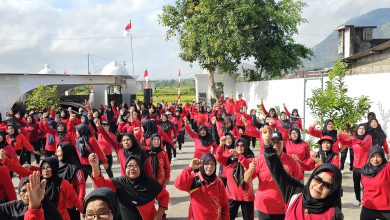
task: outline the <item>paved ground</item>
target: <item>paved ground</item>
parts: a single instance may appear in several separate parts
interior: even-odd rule
[[[172,162],[171,180],[167,188],[170,194],[170,205],[167,214],[168,219],[187,219],[188,208],[189,204],[189,200],[188,193],[181,191],[177,190],[173,185],[174,178],[188,165],[193,156],[194,146],[193,142],[187,141],[184,146],[182,153],[178,152],[177,156],[177,160]],[[342,199],[343,203],[343,212],[345,216],[345,219],[359,219],[360,213],[360,208],[357,208],[352,205],[355,200],[353,191],[352,174],[348,169],[350,165],[346,165],[346,172],[343,176],[343,181],[344,195]],[[120,176],[119,164],[115,162],[113,166],[114,176]],[[87,193],[92,192],[92,185],[90,177],[87,182]],[[13,182],[16,188],[19,181],[18,178],[14,177]],[[254,149],[255,155],[258,155],[259,153],[258,149]],[[309,178],[309,173],[305,173],[305,179]],[[255,180],[254,186],[257,190],[257,180]],[[116,161],[116,156],[114,156],[114,161]],[[239,217],[235,219],[243,219]],[[241,216],[240,211],[239,212],[239,216]],[[103,172],[106,177],[108,176]]]

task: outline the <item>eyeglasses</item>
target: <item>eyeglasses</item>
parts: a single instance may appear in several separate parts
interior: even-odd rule
[[[139,166],[137,165],[129,165],[125,167],[128,169],[133,169],[131,168],[135,169],[139,169]]]
[[[27,189],[23,189],[21,190],[20,191],[21,196],[22,195],[26,193],[27,193]]]
[[[243,144],[238,144],[235,146],[241,147],[245,147],[245,145]]]
[[[41,171],[42,170],[52,171],[52,168],[50,167],[41,167]]]
[[[108,219],[111,212],[112,211],[105,211],[107,212],[95,213],[97,214],[91,213],[83,214],[83,218],[87,220],[94,220],[95,218],[100,219]]]
[[[325,182],[322,178],[317,175],[314,175],[313,180],[315,180],[318,184],[322,184],[324,187],[325,188],[328,190],[332,190],[333,186],[334,185],[327,182]]]

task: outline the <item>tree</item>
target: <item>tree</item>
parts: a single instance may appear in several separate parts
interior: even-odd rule
[[[40,85],[29,93],[27,95],[26,101],[27,109],[42,110],[48,109],[52,106],[58,107],[59,105],[59,99],[57,95],[57,86],[52,86]]]
[[[306,101],[314,116],[322,122],[326,119],[333,119],[335,123],[335,127],[343,130],[346,123],[353,126],[358,122],[368,113],[371,106],[367,96],[354,97],[350,97],[347,95],[348,89],[344,82],[344,79],[347,68],[347,64],[339,61],[337,61],[329,72],[329,81],[326,82],[326,87],[323,91],[321,88],[313,90],[313,96]]]
[[[268,78],[283,75],[288,71],[299,68],[302,64],[301,59],[310,57],[312,51],[301,45],[295,43],[292,37],[298,33],[297,26],[305,21],[300,14],[305,4],[299,0],[264,1],[260,0],[176,0],[174,5],[163,6],[163,12],[160,16],[160,23],[167,27],[167,39],[177,36],[181,50],[180,57],[185,61],[199,63],[201,67],[209,71],[209,81],[214,97],[219,97],[214,80],[214,74],[219,70],[223,73],[232,74],[243,60],[253,60],[259,72],[249,76],[252,80],[260,78],[266,73]]]

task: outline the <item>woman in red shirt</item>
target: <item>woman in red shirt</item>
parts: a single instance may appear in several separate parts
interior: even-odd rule
[[[174,141],[176,140],[177,132],[177,131],[174,124],[170,121],[168,119],[168,115],[165,113],[161,115],[161,119],[157,122],[159,127],[164,131],[169,138]],[[165,146],[166,151],[168,155],[169,160],[171,163],[172,158],[173,154],[172,156],[174,146],[172,146],[168,143],[167,142],[163,142],[163,143]]]
[[[195,144],[195,147],[194,158],[200,158],[203,154],[208,153],[210,153],[211,149],[212,148],[213,148],[213,152],[215,152],[217,146],[214,140],[207,127],[203,125],[199,127],[198,132],[199,133],[195,133],[189,126],[189,122],[187,118],[184,118],[185,126],[185,128],[190,137],[194,140]]]
[[[26,132],[28,135],[27,137],[29,141],[32,145],[34,149],[35,152],[40,152],[42,147],[42,146],[41,142],[39,138],[39,134],[40,130],[39,129],[39,125],[37,124],[36,123],[34,119],[30,114],[28,117],[27,115],[27,124],[25,127]],[[40,162],[40,154],[34,154],[36,162],[38,165]]]
[[[99,168],[99,163],[96,154],[90,154],[89,159],[92,169],[92,180],[96,188],[107,187],[115,192],[118,198],[122,219],[141,219],[146,220],[161,219],[164,213],[168,208],[169,200],[169,194],[164,187],[155,180],[144,173],[142,168],[142,164],[139,158],[135,156],[130,156],[126,161],[126,176],[116,177],[112,179],[105,179],[102,175]],[[154,204],[156,199],[158,202],[159,209],[157,211]]]
[[[177,189],[188,192],[190,197],[190,203],[188,219],[193,220],[207,220],[212,219],[225,220],[229,220],[229,205],[224,185],[220,179],[216,175],[216,165],[217,163],[215,157],[210,153],[201,155],[203,156],[199,159],[194,157],[189,166],[185,168],[182,172],[175,180],[174,184]]]
[[[303,128],[302,123],[302,119],[300,117],[297,109],[293,109],[291,115],[288,109],[287,108],[283,102],[283,106],[286,113],[290,120],[293,124],[295,128],[299,128],[302,132]]]
[[[315,121],[309,128],[308,132],[311,136],[315,137],[320,138],[323,136],[330,136],[333,140],[333,152],[338,153],[336,154],[340,153],[339,142],[338,136],[337,135],[337,131],[334,126],[334,121],[331,119],[327,119],[324,123],[323,129],[321,130],[315,128],[319,123],[319,121]]]
[[[333,147],[332,146],[334,143],[333,138],[329,136],[324,136],[317,142],[320,146],[320,148],[316,155],[311,158],[312,159],[308,161],[309,170],[312,170],[323,164],[329,163],[339,168],[340,166],[340,162],[339,155],[333,151]]]
[[[390,184],[390,163],[387,162],[384,151],[380,145],[375,145],[370,148],[369,160],[361,169],[362,176],[363,194],[362,208],[361,212],[360,219],[368,220],[383,219],[390,220],[390,191],[388,187]]]
[[[26,163],[31,164],[31,152],[35,151],[34,150],[33,147],[26,137],[22,134],[19,134],[18,130],[16,129],[14,124],[7,124],[7,134],[8,134],[6,138],[8,144],[10,144],[14,149],[17,155],[20,156],[19,159],[20,164],[24,164]]]
[[[151,136],[151,148],[147,152],[149,155],[151,159],[150,158],[151,165],[153,169],[153,176],[159,183],[165,187],[169,182],[171,169],[170,168],[170,164],[167,153],[161,149],[161,137],[157,134],[155,134]]]
[[[386,154],[386,158],[389,158],[389,153],[390,153],[388,148],[387,137],[381,126],[376,118],[372,118],[371,120],[370,118],[368,129],[367,127],[367,132],[372,138],[372,144],[382,146]]]
[[[311,160],[310,152],[310,148],[308,144],[304,141],[301,138],[301,133],[299,128],[294,128],[290,130],[290,139],[284,143],[286,150],[287,154],[294,158],[299,164],[301,167],[303,172],[306,171],[311,170],[311,169],[310,165],[308,165]]]

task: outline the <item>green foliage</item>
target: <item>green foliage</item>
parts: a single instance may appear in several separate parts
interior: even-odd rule
[[[348,90],[344,82],[345,73],[347,69],[347,64],[337,61],[329,72],[329,81],[326,82],[325,90],[317,89],[313,90],[313,96],[307,99],[306,101],[314,116],[322,122],[326,119],[330,118],[334,120],[336,128],[344,130],[344,124],[349,123],[352,127],[363,118],[368,112],[371,106],[370,102],[367,96],[353,97],[349,97],[347,94]]]
[[[90,91],[89,86],[78,86],[73,88],[72,88],[70,93],[72,94],[70,95],[89,95],[90,93]]]
[[[178,82],[178,80],[176,79],[172,79],[170,80],[161,80],[155,81],[155,84],[157,88],[162,87],[172,87],[177,86]],[[181,86],[184,87],[195,87],[195,80],[193,79],[181,79]]]
[[[308,58],[312,52],[304,46],[294,42],[293,36],[298,33],[298,25],[306,21],[300,16],[305,4],[300,0],[261,1],[255,0],[176,0],[174,5],[163,6],[163,12],[160,16],[160,23],[167,28],[167,38],[177,37],[181,48],[180,56],[184,61],[193,62],[198,62],[202,68],[209,70],[211,75],[218,69],[223,73],[233,73],[241,62],[245,60],[254,60],[258,71],[252,71],[247,76],[252,80],[273,78],[282,75],[288,71],[297,69],[302,65],[301,58]],[[213,93],[217,93],[213,77],[210,80]]]
[[[172,102],[177,101],[177,89],[176,85],[171,87],[156,87],[156,90],[153,91],[153,104],[157,104],[157,102],[167,101],[168,103]],[[191,87],[181,87],[181,102],[184,103],[188,102],[192,102],[196,99],[195,92],[195,88]],[[137,98],[141,101],[143,101],[143,92],[137,92]]]
[[[27,109],[32,110],[45,110],[50,109],[51,106],[59,107],[59,99],[57,95],[57,86],[52,86],[40,85],[29,93],[27,95],[26,101]]]

